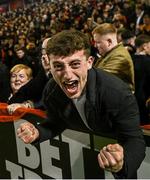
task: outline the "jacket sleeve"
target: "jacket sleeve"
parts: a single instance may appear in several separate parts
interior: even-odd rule
[[[48,114],[48,118],[45,121],[41,123],[36,126],[39,131],[40,136],[38,141],[41,142],[45,141],[45,140],[54,138],[56,136],[61,134],[66,128],[65,123],[61,122],[64,120],[60,120],[58,112],[56,112],[53,108],[47,107],[51,109],[49,110]]]
[[[57,104],[54,99],[50,97],[54,90],[55,92],[55,85],[50,87],[49,84],[51,84],[52,81],[53,83],[53,79],[51,79],[46,86],[43,93],[43,98],[42,98],[44,103],[47,114],[47,119],[41,123],[37,125],[37,127],[39,131],[40,136],[39,141],[41,142],[48,139],[51,139],[56,136],[61,134],[66,128],[66,124],[61,117],[59,108],[55,107],[57,106]]]
[[[126,178],[128,179],[137,178],[133,176],[135,175],[137,170],[142,162],[145,156],[145,144],[142,132],[140,127],[139,114],[138,107],[134,96],[130,93],[125,93],[122,98],[120,102],[120,107],[118,113],[115,118],[115,121],[114,125],[116,129],[118,138],[118,142],[123,146],[124,150],[124,166],[122,170],[114,175],[118,178]]]

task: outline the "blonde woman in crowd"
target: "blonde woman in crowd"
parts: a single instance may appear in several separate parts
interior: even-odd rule
[[[18,64],[14,66],[10,71],[10,82],[11,90],[12,90],[10,95],[8,99],[8,104],[16,93],[19,93],[19,90],[25,85],[32,79],[32,69],[29,67],[23,64]],[[25,101],[21,103],[13,103],[9,105],[8,106],[7,108],[9,113],[11,114],[18,108],[22,107],[29,108],[33,108],[34,106],[32,101],[30,100],[26,100],[28,101]]]

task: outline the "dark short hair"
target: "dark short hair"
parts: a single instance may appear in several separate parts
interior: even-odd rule
[[[145,42],[146,43],[150,42],[150,36],[145,34],[141,34],[137,36],[135,40],[135,46],[138,47],[142,46]]]
[[[128,29],[124,29],[121,33],[121,36],[123,40],[127,40],[135,36],[134,32],[132,32],[132,31]]]
[[[48,55],[52,54],[56,56],[66,56],[71,55],[76,51],[81,50],[85,50],[85,53],[88,57],[91,53],[91,46],[90,41],[88,36],[82,32],[77,30],[64,30],[60,32],[51,37],[50,41],[49,39],[48,41],[46,51]]]
[[[14,45],[14,50],[15,52],[20,51],[20,50],[25,51],[25,48],[20,46],[21,45],[18,44]]]

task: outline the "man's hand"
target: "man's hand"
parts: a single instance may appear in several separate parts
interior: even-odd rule
[[[118,144],[110,144],[104,147],[103,148],[98,155],[98,161],[101,168],[112,172],[118,172],[122,169],[124,161],[124,158],[123,147]]]
[[[24,143],[29,144],[27,143],[31,143],[37,139],[38,139],[39,135],[39,131],[36,129],[34,125],[28,122],[25,122],[24,124],[23,122],[17,130],[17,136],[21,139],[22,139]]]

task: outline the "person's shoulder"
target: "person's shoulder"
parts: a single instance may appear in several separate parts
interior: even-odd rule
[[[129,52],[125,46],[121,43],[119,43],[114,50],[114,53],[115,51],[118,55],[119,54],[123,56],[126,55],[130,56]]]
[[[150,56],[148,55],[141,55],[136,54],[132,55],[132,60],[138,63],[139,62],[144,62],[142,63],[147,62],[147,64],[150,64]]]
[[[112,49],[111,50],[107,55],[106,58],[108,58],[114,61],[115,60],[119,60],[117,59],[122,60],[120,59],[126,60],[124,59],[129,60],[131,60],[131,57],[128,51],[123,45],[124,44],[118,44],[117,46]]]
[[[43,92],[45,97],[49,96],[53,94],[57,94],[59,90],[60,89],[58,85],[53,78],[50,78],[46,85],[45,84],[44,92]]]
[[[123,101],[128,97],[133,97],[130,99],[134,99],[133,94],[130,89],[129,85],[126,84],[126,83],[116,76],[108,72],[104,71],[101,69],[94,69],[95,73],[95,80],[96,78],[95,87],[96,96],[99,97],[100,97],[101,102],[102,102],[108,107],[113,108],[111,107],[116,108],[114,107],[118,108],[119,104]],[[125,102],[128,103],[128,101]]]
[[[47,83],[44,89],[43,94],[43,100],[45,104],[51,104],[49,103],[53,104],[51,103],[58,104],[62,104],[60,103],[68,101],[68,99],[64,92],[62,90],[59,86],[52,77]]]
[[[52,78],[50,78],[47,83],[45,87],[45,89],[51,90],[57,85],[54,79]]]
[[[122,80],[118,77],[114,75],[113,74],[98,68],[94,68],[94,70],[96,74],[97,83],[96,81],[97,87],[101,87],[102,88],[106,90],[104,91],[114,91],[119,92],[128,91],[130,89],[128,85]]]
[[[0,71],[1,73],[5,73],[8,72],[8,69],[6,65],[0,62]]]
[[[120,78],[119,78],[115,75],[101,68],[94,68],[96,67],[92,68],[93,70],[93,72],[94,70],[97,77],[98,75],[98,80],[100,77],[101,80],[105,82],[106,79],[108,79],[108,81],[115,80],[116,81],[120,81]]]

